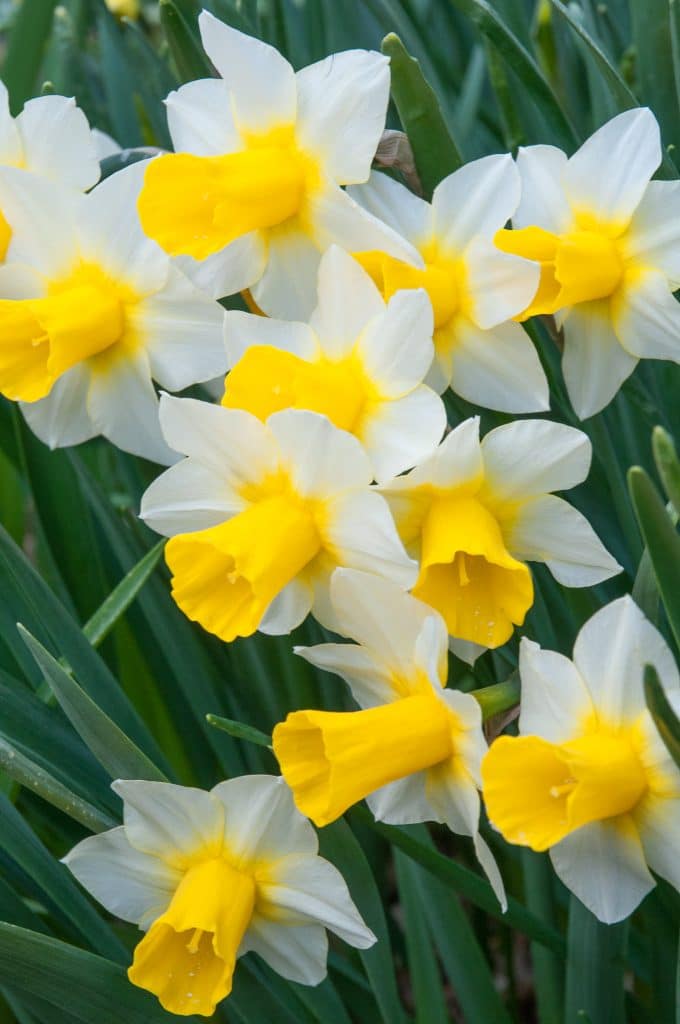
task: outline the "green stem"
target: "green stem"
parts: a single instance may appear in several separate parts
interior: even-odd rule
[[[531,951],[539,1024],[562,1024],[563,1007],[564,1003],[562,965],[561,961],[551,950],[539,943],[531,942]],[[539,855],[527,848],[521,850],[524,879],[524,888],[527,907],[539,918],[551,927],[555,925],[556,909],[554,904],[552,880],[554,876],[547,855]]]
[[[612,925],[603,924],[573,895],[570,902],[566,986],[566,999],[564,1024],[583,1024],[588,1021],[592,1024],[625,1024],[624,970],[628,928],[628,921]]]
[[[516,670],[510,677],[502,682],[470,691],[471,694],[481,706],[483,719],[485,720],[497,714],[507,710],[519,703],[520,697],[520,681],[519,674]]]

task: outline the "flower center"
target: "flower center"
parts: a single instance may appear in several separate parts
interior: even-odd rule
[[[320,181],[317,163],[297,146],[293,126],[282,126],[263,135],[243,136],[244,148],[238,152],[209,157],[186,154],[168,154],[150,163],[138,202],[139,213],[144,231],[172,255],[190,255],[201,261],[250,231],[273,229],[303,215],[306,199]]]
[[[156,920],[136,948],[128,976],[132,983],[155,994],[165,1009],[172,1013],[184,1015],[196,1013],[211,1016],[218,1002],[229,994],[238,950],[252,917],[256,894],[255,882],[251,875],[238,870],[220,857],[193,864],[183,877],[165,913]]]
[[[425,518],[422,535],[421,572],[413,592],[414,596],[436,608],[442,615],[452,636],[488,647],[497,647],[511,637],[514,625],[522,624],[526,613],[533,603],[533,583],[527,566],[515,559],[506,549],[498,522],[478,499],[454,494],[435,497]]]
[[[399,290],[423,288],[427,292],[432,304],[435,330],[443,327],[451,321],[463,304],[465,292],[465,269],[462,261],[444,257],[437,249],[433,243],[423,249],[424,268],[418,268],[385,253],[375,250],[360,251],[352,254],[371,277],[386,301]]]
[[[12,236],[12,231],[1,210],[0,211],[0,262],[4,261]]]
[[[435,694],[404,698],[383,706],[355,712],[296,711],[274,728],[273,747],[283,775],[293,792],[298,809],[313,820],[317,826],[323,826],[337,819],[352,805],[386,784],[446,761],[453,755],[455,736],[459,726],[456,717]]]

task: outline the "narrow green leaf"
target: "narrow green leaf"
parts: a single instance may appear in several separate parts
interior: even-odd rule
[[[48,802],[93,832],[100,832],[115,826],[117,822],[105,816],[89,803],[78,796],[57,780],[51,774],[21,753],[6,740],[0,737],[0,767],[12,778],[21,785],[31,790]]]
[[[403,929],[408,959],[410,980],[412,985],[416,1024],[447,1024],[449,1018],[437,958],[426,926],[421,895],[418,889],[416,876],[417,868],[405,855],[396,850],[394,861],[401,908],[403,915]]]
[[[670,25],[672,0],[630,0],[629,6],[631,14],[632,40],[636,55],[637,89],[641,101],[652,108],[660,123],[662,136],[667,142],[680,143],[677,98],[676,100]]]
[[[676,516],[680,516],[680,466],[674,442],[669,433],[660,426],[656,426],[652,433],[652,448],[656,467],[660,477],[667,496],[675,511]]]
[[[632,597],[649,620],[654,624],[658,624],[659,610],[659,591],[649,551],[645,548],[639,563],[632,591]]]
[[[173,0],[160,0],[159,6],[161,23],[180,81],[185,83],[193,80],[211,77],[214,73],[211,65],[184,17]]]
[[[396,33],[391,33],[383,39],[381,48],[383,53],[390,58],[391,82],[392,94],[404,129],[410,141],[424,196],[429,199],[436,185],[461,165],[462,159],[458,148],[446,126],[436,95],[424,76],[417,60],[410,56]]]
[[[136,109],[134,87],[135,77],[121,35],[121,28],[103,4],[97,22],[101,51],[101,69],[107,109],[110,118],[114,137],[124,147],[141,145],[145,142]]]
[[[271,737],[252,726],[241,722],[212,714],[208,714],[205,719],[210,725],[223,731],[234,737],[271,749],[272,745]]]
[[[63,710],[83,740],[112,778],[168,781],[163,773],[88,696],[82,688],[23,626],[19,625],[18,629],[26,645],[30,651]]]
[[[120,582],[83,628],[83,632],[94,648],[98,647],[138,594],[155,569],[162,555],[166,541],[163,539],[154,546]]]
[[[532,942],[531,952],[536,1000],[538,1007],[540,1024],[563,1024],[564,992],[564,965],[560,958],[552,951],[538,943]],[[547,854],[538,854],[527,848],[521,850],[524,881],[524,893],[527,906],[530,911],[550,925],[554,924],[557,914],[553,893],[555,876]]]
[[[631,496],[642,534],[650,556],[660,593],[676,642],[680,645],[680,588],[677,583],[680,578],[680,538],[652,481],[641,467],[632,467],[628,474],[628,483]]]
[[[26,100],[33,96],[38,75],[51,29],[54,12],[57,0],[24,0],[16,15],[10,35],[1,75],[9,93],[11,110],[14,115],[18,114]]]
[[[644,674],[644,686],[646,703],[661,737],[676,764],[680,767],[680,721],[674,712],[661,684],[654,666],[646,664]]]
[[[584,1020],[605,1024],[626,1024],[624,979],[625,953],[628,930],[628,920],[611,926],[603,924],[573,895],[570,899],[566,988],[564,1024],[584,1024]]]
[[[519,674],[516,670],[507,679],[502,682],[470,691],[471,696],[475,698],[480,705],[483,719],[485,720],[495,715],[508,710],[518,704],[520,699],[520,679]]]

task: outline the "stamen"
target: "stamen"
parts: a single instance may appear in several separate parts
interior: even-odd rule
[[[204,932],[201,928],[196,928],[194,931],[190,940],[187,944],[188,951],[192,954],[196,954],[198,951],[201,939]]]

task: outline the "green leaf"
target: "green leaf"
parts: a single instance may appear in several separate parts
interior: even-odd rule
[[[403,927],[416,1014],[415,1018],[416,1024],[447,1024],[449,1019],[436,955],[433,950],[424,915],[422,897],[417,884],[417,866],[397,850],[394,858],[400,902],[403,916]]]
[[[78,684],[29,632],[22,626],[18,626],[21,636],[30,651],[63,710],[83,740],[112,778],[168,781],[164,774],[92,700]]]
[[[652,433],[652,448],[656,467],[660,477],[667,496],[675,511],[676,516],[680,516],[680,465],[673,440],[666,430],[660,426],[656,426]]]
[[[680,588],[677,583],[680,578],[680,538],[653,483],[641,467],[631,467],[628,474],[628,483],[631,496],[642,534],[649,553],[661,596],[676,642],[680,647]]]
[[[207,714],[206,719],[210,725],[223,731],[234,737],[271,749],[272,743],[271,737],[252,726],[238,721],[222,717],[212,714]]]
[[[155,569],[162,555],[166,541],[163,539],[154,546],[120,582],[83,628],[83,632],[93,647],[97,648],[136,597]]]
[[[110,118],[114,137],[122,147],[139,146],[145,142],[136,109],[133,87],[135,75],[128,59],[127,51],[123,43],[120,26],[103,4],[97,22],[101,51],[101,69],[107,109]]]
[[[26,100],[33,96],[38,75],[51,29],[56,0],[26,0],[19,7],[9,39],[1,76],[9,92],[11,110],[14,115],[18,114]]]
[[[668,143],[672,142],[677,146],[680,142],[677,101],[675,86],[670,27],[670,19],[673,0],[630,0],[632,40],[636,55],[637,89],[641,101],[651,107],[659,121],[663,139]]]
[[[160,0],[159,6],[161,23],[180,81],[185,83],[193,80],[213,77],[214,72],[211,64],[184,17],[173,0]]]
[[[644,689],[647,706],[663,741],[676,764],[680,767],[680,721],[674,712],[661,684],[654,666],[647,664],[644,671]]]
[[[626,1024],[624,978],[626,944],[628,932],[628,921],[610,925],[603,924],[573,895],[569,905],[569,920],[565,1010],[564,1024],[583,1024],[584,1019],[603,1024]]]
[[[560,957],[540,944],[535,942],[530,945],[537,1005],[540,1024],[563,1024],[564,992],[564,965]],[[530,911],[551,926],[557,917],[554,893],[555,874],[547,854],[538,854],[527,847],[521,850],[524,881],[524,893],[527,906]]]
[[[657,582],[649,552],[645,546],[639,563],[632,591],[632,597],[649,620],[656,625],[659,617],[659,594]]]
[[[0,923],[0,982],[11,990],[20,993],[39,994],[40,998],[86,1024],[148,1024],[169,1024],[178,1018],[165,1012],[153,996],[129,983],[123,967],[99,956],[73,947],[53,938],[36,934],[16,926]],[[197,1022],[197,1017],[186,1017],[187,1021]]]
[[[447,128],[436,95],[424,76],[417,60],[410,56],[396,33],[391,33],[383,39],[381,48],[383,53],[390,58],[391,90],[403,127],[410,141],[424,196],[430,199],[435,186],[445,177],[461,166],[462,160],[459,150]]]
[[[135,163],[152,158],[164,151],[156,147],[144,146],[130,148],[124,149],[107,157],[100,162],[100,182],[121,170]]]

